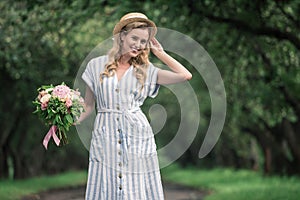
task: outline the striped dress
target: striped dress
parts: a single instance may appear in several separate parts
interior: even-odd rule
[[[107,55],[91,59],[82,75],[82,78],[94,93],[97,106],[97,115],[94,124],[90,149],[88,178],[86,192],[86,200],[163,200],[164,198],[157,156],[156,146],[153,133],[148,121],[140,108],[146,98],[150,97],[154,98],[158,92],[159,86],[156,82],[158,69],[150,64],[147,70],[147,77],[142,91],[141,86],[134,74],[134,67],[132,66],[128,69],[119,81],[116,74],[110,77],[103,77],[102,84],[99,79],[100,75],[103,70],[108,59]]]

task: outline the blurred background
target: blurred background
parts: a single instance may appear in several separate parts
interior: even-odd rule
[[[50,175],[72,170],[87,170],[88,160],[88,152],[82,144],[74,128],[69,132],[70,144],[62,148],[57,148],[52,142],[47,152],[40,143],[49,129],[32,113],[34,109],[32,102],[37,95],[36,89],[44,84],[59,84],[63,82],[73,86],[74,79],[82,62],[91,50],[102,41],[112,36],[112,31],[115,24],[125,13],[133,11],[143,12],[160,27],[173,29],[191,37],[204,47],[216,64],[222,76],[225,85],[227,100],[227,111],[226,120],[222,134],[213,150],[205,158],[199,159],[198,154],[206,131],[208,127],[211,111],[209,95],[201,76],[195,76],[190,82],[197,94],[201,113],[201,121],[197,136],[191,146],[177,161],[178,166],[184,169],[192,166],[196,169],[224,168],[253,170],[265,175],[296,176],[300,175],[300,62],[300,2],[295,0],[257,0],[251,1],[235,0],[215,1],[177,0],[169,1],[161,0],[125,1],[107,0],[103,1],[89,0],[55,0],[51,1],[33,0],[12,1],[2,0],[0,4],[0,104],[0,179],[5,180],[23,179],[43,175]],[[146,101],[145,110],[157,101],[168,110],[167,126],[155,137],[159,148],[168,143],[176,133],[180,119],[175,111],[179,105],[168,90],[162,88],[157,99]],[[173,55],[187,66],[192,73],[198,72],[179,56]]]

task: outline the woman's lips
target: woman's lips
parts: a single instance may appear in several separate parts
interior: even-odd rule
[[[131,49],[133,53],[137,53],[141,50],[139,49],[134,47],[132,48]]]

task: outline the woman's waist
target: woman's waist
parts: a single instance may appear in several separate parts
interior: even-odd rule
[[[108,113],[125,114],[133,114],[141,111],[140,107],[130,107],[132,108],[124,107],[116,106],[114,107],[97,107],[97,113]]]

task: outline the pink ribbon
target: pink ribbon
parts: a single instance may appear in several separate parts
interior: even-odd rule
[[[53,138],[53,139],[57,146],[59,146],[60,142],[60,141],[56,134],[57,128],[58,127],[54,125],[52,126],[51,127],[46,136],[44,137],[43,144],[46,150],[47,150],[48,143],[52,136]]]

